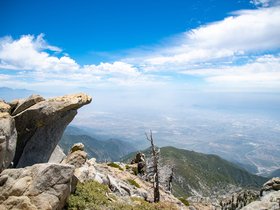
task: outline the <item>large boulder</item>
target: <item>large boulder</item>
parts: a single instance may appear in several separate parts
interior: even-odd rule
[[[59,164],[51,164],[47,163],[45,164],[36,164],[30,167],[23,168],[17,169],[7,169],[3,171],[0,175],[0,209],[28,209],[35,210],[39,209],[50,210],[58,210],[63,208],[71,190],[71,184],[72,178],[74,171],[74,167],[69,165]]]
[[[45,100],[39,96],[33,96],[29,97],[28,102],[18,102],[12,114],[14,115],[15,123],[18,134],[15,156],[13,160],[14,166],[18,168],[32,165],[38,163],[47,163],[51,155],[61,138],[66,127],[73,119],[77,113],[77,109],[91,102],[91,97],[85,94],[81,93],[79,94],[74,94]]]
[[[280,177],[275,177],[271,179],[264,184],[260,192],[261,197],[262,196],[264,192],[275,191],[276,191],[280,190]]]
[[[15,123],[14,119],[10,116],[9,111],[10,113],[10,106],[4,102],[0,100],[0,172],[4,169],[11,165],[15,152],[17,137],[17,132],[15,127]]]

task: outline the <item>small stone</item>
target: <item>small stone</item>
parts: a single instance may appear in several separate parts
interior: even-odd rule
[[[70,151],[70,153],[72,153],[76,151],[84,151],[84,145],[81,143],[77,143],[73,145]]]

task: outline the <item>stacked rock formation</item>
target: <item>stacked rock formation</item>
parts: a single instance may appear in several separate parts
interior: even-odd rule
[[[33,95],[26,99],[14,100],[10,104],[0,100],[0,200],[0,209],[28,209],[33,210],[42,209],[46,210],[59,209],[63,208],[73,186],[73,178],[75,167],[70,164],[47,163],[48,161],[60,163],[64,156],[63,153],[57,145],[67,125],[70,123],[77,113],[77,109],[91,102],[91,97],[81,93],[49,99],[45,99],[38,95]]]

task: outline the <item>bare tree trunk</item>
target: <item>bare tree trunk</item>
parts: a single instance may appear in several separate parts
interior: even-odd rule
[[[146,132],[146,136],[147,140],[151,142],[151,148],[153,161],[153,165],[154,181],[153,185],[154,193],[154,202],[159,202],[160,200],[159,182],[159,173],[158,166],[159,154],[159,150],[156,150],[153,140],[152,130],[151,132],[150,130],[150,135],[148,136]]]
[[[172,185],[174,174],[174,167],[172,167],[170,177],[169,175],[168,186],[168,192],[169,190],[172,194]]]

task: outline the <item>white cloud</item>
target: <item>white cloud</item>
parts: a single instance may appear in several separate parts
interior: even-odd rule
[[[61,49],[57,47],[49,45],[47,43],[43,38],[43,34],[41,34],[35,38],[35,37],[31,35],[23,35],[19,40],[14,40],[10,37],[6,37],[0,40],[0,69],[23,70],[76,70],[80,67],[74,60],[67,56],[58,57],[51,55],[43,50],[49,50],[53,52],[61,52]]]
[[[32,35],[22,35],[19,39],[15,40],[10,37],[5,37],[0,40],[0,70],[15,70],[17,75],[9,78],[15,81],[24,80],[42,84],[51,81],[53,85],[58,84],[60,80],[64,86],[68,83],[74,85],[96,85],[97,83],[101,84],[106,82],[120,84],[120,85],[143,84],[151,79],[150,77],[142,75],[138,69],[131,64],[119,61],[111,63],[105,63],[103,62],[97,65],[88,65],[80,66],[75,60],[68,56],[58,56],[63,51],[58,47],[49,45],[45,40],[43,34],[36,37]],[[3,82],[3,77],[0,78]]]
[[[136,77],[140,75],[139,71],[132,65],[130,64],[118,61],[117,62],[111,63],[101,63],[98,65],[85,65],[83,68],[84,70],[91,71],[95,74],[102,75],[110,74],[111,75],[113,74],[117,76],[122,76],[126,75],[127,76],[131,76]]]
[[[280,7],[272,7],[268,8],[255,10],[248,10],[235,12],[233,16],[228,17],[221,21],[212,23],[187,32],[185,33],[173,43],[166,47],[157,49],[149,56],[145,56],[145,62],[148,70],[150,65],[164,66],[158,68],[163,69],[166,65],[171,64],[176,66],[178,64],[183,65],[193,63],[207,62],[213,60],[237,56],[250,53],[257,53],[268,50],[280,49]],[[171,69],[169,65],[167,69]]]
[[[171,42],[165,43],[163,47],[155,47],[136,55],[110,63],[103,62],[98,64],[80,65],[68,55],[61,56],[62,50],[58,47],[49,45],[45,40],[43,35],[36,36],[26,35],[16,40],[9,37],[0,39],[0,70],[16,70],[16,76],[12,76],[14,80],[34,81],[34,84],[46,84],[51,80],[55,84],[64,84],[83,86],[114,84],[130,86],[135,85],[150,85],[173,81],[180,77],[182,73],[198,77],[210,84],[220,84],[236,86],[243,85],[270,87],[279,87],[279,55],[273,55],[273,51],[279,53],[280,45],[280,7],[263,8],[252,10],[238,11],[221,21],[208,24],[176,36]],[[272,53],[270,56],[261,56],[254,60],[249,60],[256,55],[260,55]],[[240,60],[244,65],[236,65]]]
[[[255,10],[251,10],[241,11],[234,13],[238,16],[232,16],[227,18],[222,21],[218,22],[193,30],[189,33],[186,34],[188,40],[196,46],[204,48],[226,49],[235,51],[242,51],[263,50],[270,49],[279,48],[280,44],[280,15],[280,7],[274,7],[272,8]]]
[[[183,74],[191,75],[196,76],[203,78],[206,82],[223,87],[232,86],[230,87],[241,88],[248,87],[258,89],[273,88],[277,91],[280,87],[280,55],[276,56],[269,55],[265,55],[257,58],[249,63],[243,65],[235,66],[231,66],[221,67],[213,69],[204,69],[190,70],[182,71]]]

